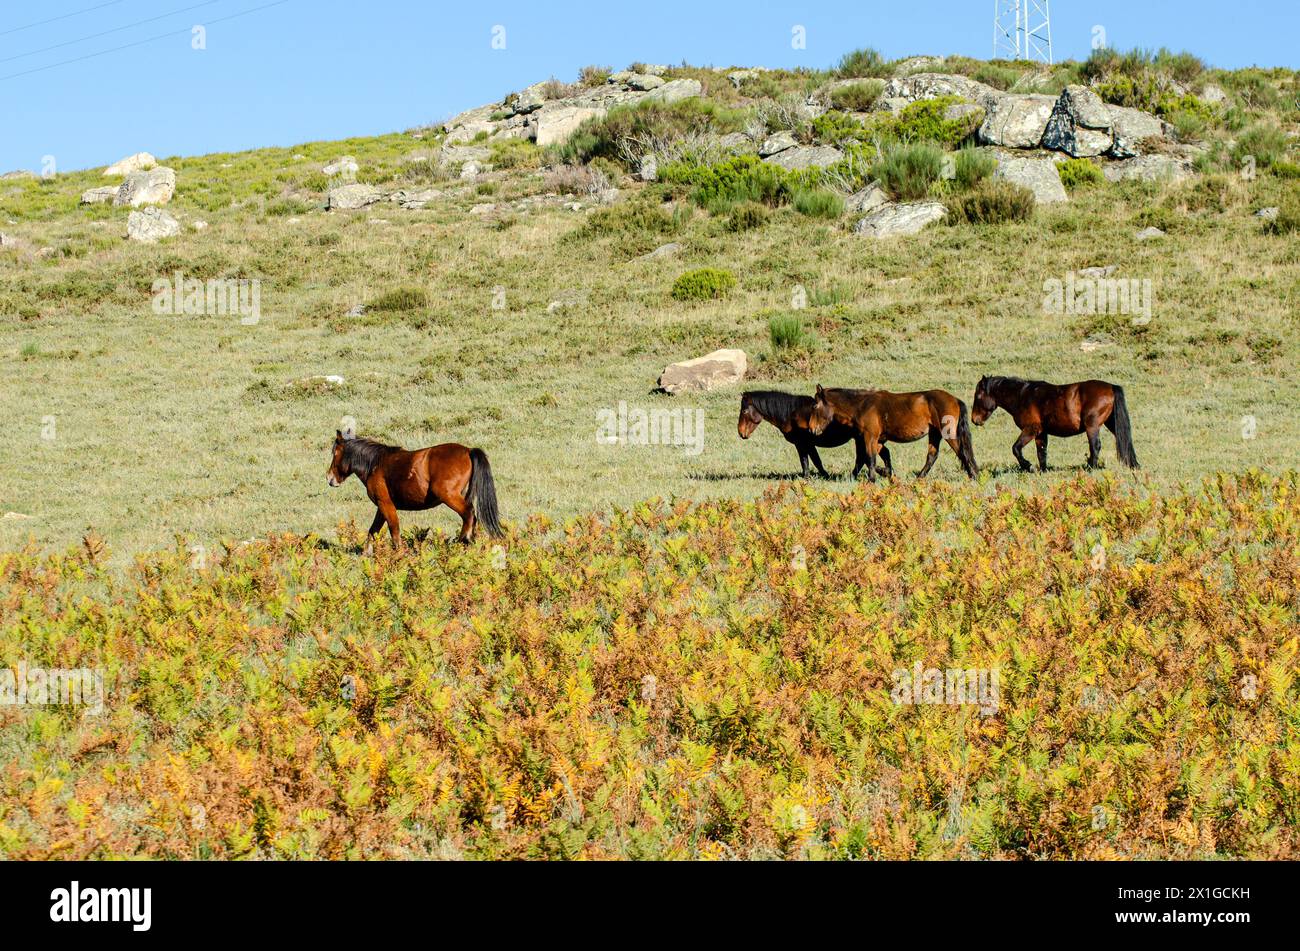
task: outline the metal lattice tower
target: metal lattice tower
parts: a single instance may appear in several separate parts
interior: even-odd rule
[[[995,0],[994,39],[994,59],[1041,61],[1051,65],[1053,61],[1049,5],[1049,0]]]

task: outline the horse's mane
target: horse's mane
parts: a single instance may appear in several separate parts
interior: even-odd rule
[[[384,457],[393,452],[401,451],[401,447],[385,444],[366,438],[351,437],[344,440],[344,459],[348,464],[350,471],[358,475],[363,482],[367,481],[374,469]]]
[[[1038,380],[1027,380],[1023,378],[1008,376],[988,376],[985,380],[989,387],[1006,385],[1018,387],[1022,389],[1029,386],[1051,386],[1046,381]]]
[[[765,418],[774,422],[783,423],[788,422],[797,410],[810,408],[814,402],[813,398],[780,391],[750,391],[743,394],[744,398]]]

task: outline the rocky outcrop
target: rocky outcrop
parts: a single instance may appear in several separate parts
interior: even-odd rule
[[[759,147],[758,154],[761,158],[766,158],[797,146],[797,141],[791,131],[779,131],[769,136]]]
[[[1192,176],[1192,166],[1190,160],[1168,155],[1146,155],[1107,164],[1103,173],[1108,182],[1118,182],[1131,180],[1150,181],[1166,180],[1171,181],[1180,181]]]
[[[134,172],[152,169],[158,164],[154,156],[147,152],[140,152],[133,155],[128,156],[109,166],[103,172],[103,176],[124,176]]]
[[[999,156],[998,166],[994,173],[994,179],[1003,180],[1027,188],[1033,193],[1037,204],[1046,204],[1069,201],[1068,195],[1060,178],[1055,162],[1049,158]]]
[[[888,195],[878,181],[874,181],[849,197],[845,201],[845,209],[847,213],[865,215],[889,203]]]
[[[986,107],[986,115],[978,133],[980,141],[985,144],[1017,149],[1033,149],[1039,146],[1057,101],[1049,96],[1031,94],[1023,95],[1003,94]]]
[[[127,224],[127,235],[128,239],[146,243],[151,243],[181,234],[181,227],[178,221],[160,208],[148,208],[142,211],[133,211],[129,214]]]
[[[855,224],[852,229],[852,233],[881,239],[917,233],[928,225],[945,217],[947,210],[943,204],[936,202],[920,202],[906,204],[886,205],[868,215]]]
[[[991,103],[1007,95],[997,89],[964,76],[954,74],[918,73],[913,75],[891,79],[886,84],[880,100],[899,100],[908,103],[947,96],[958,96],[988,109]]]
[[[1112,112],[1094,91],[1080,85],[1071,85],[1064,90],[1054,107],[1041,140],[1042,148],[1063,152],[1075,158],[1100,156],[1113,149]]]
[[[834,165],[843,160],[844,154],[837,148],[830,146],[817,146],[813,147],[795,147],[781,151],[764,159],[764,161],[788,170],[800,170],[810,168],[823,168]]]
[[[331,188],[328,193],[327,206],[330,210],[353,210],[362,208],[379,201],[384,197],[376,187],[359,183],[351,183]]]
[[[689,392],[703,392],[740,382],[745,376],[747,369],[747,357],[743,350],[733,349],[721,349],[701,357],[673,364],[665,368],[658,381],[659,389],[673,395]]]
[[[168,203],[174,195],[176,183],[176,176],[174,170],[161,166],[148,171],[132,172],[118,189],[113,201],[115,205],[121,206],[138,207],[142,205],[162,205]]]
[[[120,186],[109,185],[91,188],[82,193],[80,201],[81,204],[92,204],[105,203],[114,201],[119,190]]]
[[[602,106],[568,104],[561,102],[552,102],[544,105],[536,114],[532,137],[540,147],[564,142],[588,119],[605,116],[607,110]]]

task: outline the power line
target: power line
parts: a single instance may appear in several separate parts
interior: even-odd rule
[[[191,6],[141,20],[118,27],[27,52],[18,54],[0,59],[0,64],[61,48],[129,29],[202,7],[211,5],[221,0],[207,0]]]
[[[192,28],[188,27],[112,48],[91,53],[75,58],[30,69],[0,77],[0,82],[83,61],[115,52],[136,47],[160,40],[190,33]],[[290,2],[290,0],[276,0],[273,2],[218,18],[208,20],[205,26],[234,19]]]
[[[44,20],[9,29],[4,31],[0,31],[0,36],[7,35],[36,27],[70,18],[78,15],[121,3],[124,0],[108,0],[110,1]]]

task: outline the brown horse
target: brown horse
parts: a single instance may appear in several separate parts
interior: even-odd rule
[[[864,460],[863,442],[851,428],[832,422],[820,435],[814,435],[809,428],[809,421],[815,401],[810,397],[775,391],[752,391],[742,394],[738,424],[738,434],[743,439],[748,439],[763,421],[771,422],[798,451],[803,478],[808,478],[810,458],[821,477],[830,478],[817,452],[817,447],[834,448],[853,440],[857,450],[857,461],[860,466]]]
[[[971,440],[967,405],[942,389],[904,394],[879,390],[826,389],[818,385],[809,427],[814,434],[819,434],[835,423],[850,427],[864,440],[865,460],[857,465],[853,473],[856,479],[865,461],[870,481],[875,481],[877,453],[885,461],[885,474],[892,477],[892,465],[885,442],[911,443],[929,434],[929,446],[926,463],[917,476],[923,478],[929,473],[937,458],[940,443],[946,440],[957,456],[966,474],[973,479],[979,475]]]
[[[1102,381],[1092,380],[1064,385],[1006,377],[984,377],[979,382],[975,392],[972,418],[976,425],[982,425],[1000,407],[1007,410],[1021,431],[1011,450],[1024,472],[1033,470],[1021,451],[1031,440],[1036,442],[1040,471],[1046,471],[1048,436],[1069,437],[1087,432],[1089,447],[1087,468],[1098,468],[1101,443],[1099,431],[1104,424],[1115,437],[1118,457],[1121,463],[1132,469],[1140,468],[1132,441],[1130,420],[1122,387]]]
[[[353,473],[362,482],[377,511],[368,534],[371,539],[387,523],[395,547],[401,548],[398,511],[421,511],[445,504],[463,518],[459,540],[465,544],[472,540],[477,523],[481,522],[493,537],[501,537],[494,483],[488,459],[483,450],[450,443],[413,451],[367,439],[357,438],[337,431],[326,481],[332,487],[338,487]]]

